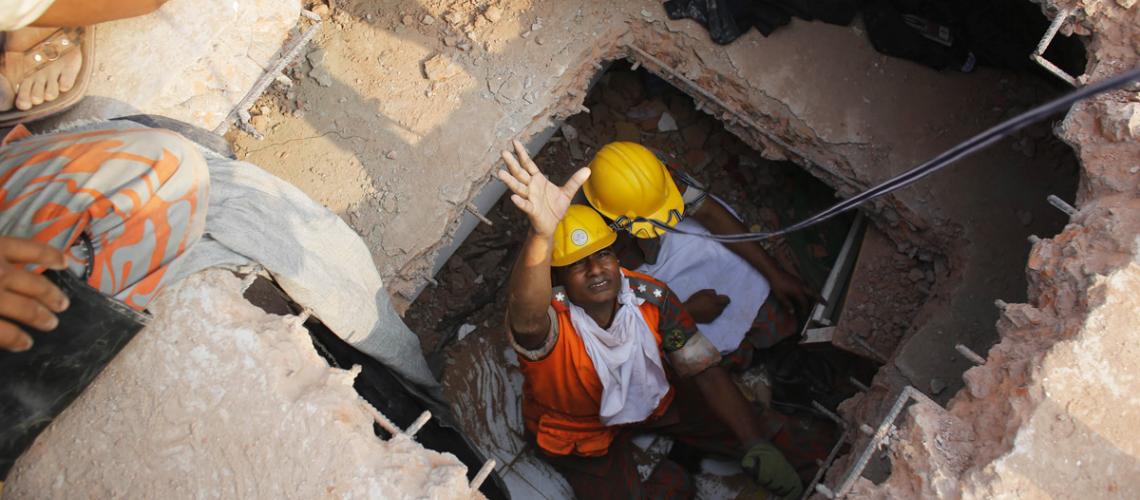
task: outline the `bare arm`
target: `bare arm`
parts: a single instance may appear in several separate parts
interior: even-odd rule
[[[501,152],[507,171],[499,170],[498,176],[512,192],[511,200],[529,219],[531,227],[519,258],[516,262],[509,281],[507,308],[510,328],[517,344],[527,349],[537,349],[544,343],[550,332],[550,322],[547,311],[552,293],[550,262],[553,248],[553,236],[555,229],[569,207],[571,199],[590,174],[587,168],[579,169],[564,186],[555,186],[539,171],[521,143],[513,141],[516,156],[507,151]]]
[[[725,423],[742,444],[748,445],[762,439],[762,433],[755,413],[752,406],[746,400],[723,367],[716,365],[708,368],[694,376],[695,383],[716,416]]]
[[[167,0],[55,0],[52,5],[31,25],[37,27],[77,27],[144,15],[153,12],[163,5]]]
[[[814,299],[819,301],[819,295],[796,277],[783,270],[775,260],[756,242],[723,243],[728,248],[748,262],[768,280],[773,294],[783,307],[799,316],[807,315]],[[714,200],[707,200],[693,213],[693,217],[713,234],[735,234],[747,232],[747,228],[723,206]]]

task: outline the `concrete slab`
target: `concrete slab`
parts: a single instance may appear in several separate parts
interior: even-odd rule
[[[101,24],[96,27],[96,64],[86,99],[58,120],[63,121],[93,117],[104,118],[140,113],[165,115],[212,131],[259,78],[281,48],[291,28],[297,23],[300,7],[299,0],[172,0],[151,15]]]

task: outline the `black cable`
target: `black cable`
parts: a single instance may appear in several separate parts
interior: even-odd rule
[[[944,168],[996,142],[1069,107],[1076,102],[1100,93],[1120,88],[1133,81],[1140,80],[1140,66],[1127,72],[1086,86],[1024,112],[958,144],[928,161],[852,197],[842,201],[810,217],[792,225],[775,231],[721,235],[694,232],[676,228],[657,220],[640,217],[633,218],[632,222],[646,222],[665,231],[701,237],[727,243],[762,240],[782,236],[821,223],[871,200],[911,184]]]

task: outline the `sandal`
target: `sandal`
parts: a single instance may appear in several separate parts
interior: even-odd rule
[[[27,110],[19,110],[14,107],[10,111],[0,112],[0,128],[12,126],[18,123],[36,120],[63,111],[79,102],[85,94],[94,65],[93,57],[94,47],[94,31],[92,27],[78,27],[76,28],[62,28],[22,53],[24,63],[20,73],[8,79],[14,93],[18,93],[19,85],[27,76],[57,61],[65,55],[75,50],[82,50],[82,66],[72,87],[67,92],[61,92],[57,99],[37,105]]]

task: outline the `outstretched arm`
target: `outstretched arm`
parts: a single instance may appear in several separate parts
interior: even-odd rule
[[[498,176],[512,192],[511,201],[528,216],[531,226],[519,257],[514,266],[508,284],[507,318],[516,343],[527,349],[536,349],[542,346],[550,332],[550,320],[547,312],[552,294],[551,273],[551,260],[554,232],[569,206],[571,200],[591,172],[586,167],[576,172],[564,186],[553,185],[539,170],[518,140],[512,142],[516,153],[503,151],[502,156],[508,170],[499,170]]]

